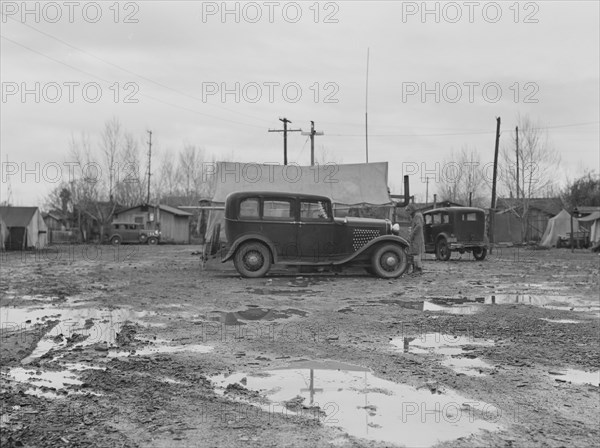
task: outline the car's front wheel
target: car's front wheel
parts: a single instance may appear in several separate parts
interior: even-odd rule
[[[403,247],[397,244],[384,244],[375,251],[372,258],[371,269],[374,275],[383,278],[396,278],[402,275],[406,270],[408,266],[408,259],[405,251]]]
[[[241,245],[237,250],[234,257],[234,265],[236,269],[242,277],[253,278],[263,277],[270,270],[271,264],[271,259],[269,250],[264,244],[256,242],[249,242]]]
[[[158,243],[158,238],[154,237],[149,237],[148,240],[148,244],[151,245],[157,245]]]
[[[111,240],[111,244],[114,245],[120,245],[122,240],[120,236],[114,236]]]
[[[472,252],[473,252],[473,255],[476,260],[480,261],[484,260],[487,254],[487,248],[483,247],[484,248],[479,247],[481,248],[474,248]]]
[[[451,251],[447,241],[444,237],[437,241],[436,248],[436,258],[439,260],[443,261],[447,261],[450,259],[451,255]]]

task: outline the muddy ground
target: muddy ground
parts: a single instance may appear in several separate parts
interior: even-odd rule
[[[100,246],[70,246],[45,252],[1,253],[1,446],[189,447],[441,446],[456,447],[505,446],[592,446],[600,439],[599,410],[600,345],[599,256],[586,251],[502,249],[480,262],[455,254],[450,262],[425,261],[425,275],[388,281],[374,278],[360,271],[309,275],[279,269],[262,279],[241,279],[230,264],[211,262],[203,270],[196,246]]]

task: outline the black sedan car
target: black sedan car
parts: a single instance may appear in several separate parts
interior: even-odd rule
[[[331,199],[323,196],[270,192],[235,192],[227,197],[225,205],[225,230],[230,247],[222,262],[232,260],[238,272],[244,277],[261,277],[268,273],[273,263],[293,266],[338,268],[352,265],[365,268],[369,273],[384,278],[396,278],[403,274],[408,267],[406,251],[408,242],[398,235],[400,227],[388,220],[350,217],[334,218]]]

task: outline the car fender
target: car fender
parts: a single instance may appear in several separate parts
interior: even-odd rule
[[[333,263],[335,265],[339,265],[347,263],[351,261],[365,252],[368,251],[378,244],[389,242],[398,244],[406,249],[409,245],[408,241],[402,237],[394,235],[384,235],[374,239],[370,241],[362,247],[357,251],[353,253],[349,256],[341,260],[339,260]]]
[[[240,237],[233,242],[227,254],[222,258],[221,262],[224,263],[230,260],[234,255],[237,249],[241,244],[251,240],[257,241],[262,243],[266,245],[270,250],[273,264],[277,262],[277,257],[275,248],[272,242],[263,236],[259,234],[248,234]]]

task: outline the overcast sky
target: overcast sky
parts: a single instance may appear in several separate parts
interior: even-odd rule
[[[414,163],[431,171],[453,151],[465,146],[478,149],[484,163],[493,159],[496,116],[502,119],[501,144],[508,144],[518,115],[528,115],[547,129],[549,141],[560,153],[563,161],[557,177],[562,181],[599,167],[600,2],[428,2],[425,16],[422,2],[362,1],[314,2],[229,2],[223,17],[223,2],[151,2],[112,3],[77,2],[25,3],[30,12],[24,15],[23,2],[3,2],[1,57],[2,101],[1,107],[2,199],[6,199],[8,178],[15,205],[42,205],[56,174],[46,164],[67,162],[70,136],[85,133],[96,138],[107,120],[115,117],[143,143],[148,129],[153,130],[154,167],[165,153],[178,151],[185,143],[196,144],[216,159],[263,163],[283,162],[282,135],[266,131],[281,128],[280,116],[292,121],[290,128],[308,130],[312,119],[325,135],[316,137],[317,159],[344,163],[365,162],[366,63],[369,48],[368,116],[369,120],[369,162],[389,161],[389,181],[396,193],[402,186],[403,163]],[[289,161],[304,165],[310,164],[310,147],[307,137],[293,132],[288,139]],[[411,180],[411,190],[424,200],[425,186],[416,175]],[[35,179],[36,163],[40,163],[38,184]],[[6,173],[18,166],[19,172],[8,177]],[[23,180],[22,169],[32,170]],[[430,200],[436,181],[429,187]],[[57,100],[57,84],[63,95]],[[68,180],[66,166],[61,179]]]

